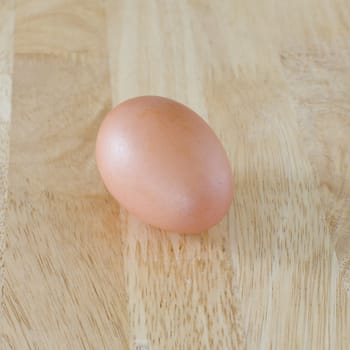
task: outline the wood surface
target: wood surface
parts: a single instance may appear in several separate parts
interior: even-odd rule
[[[350,349],[350,235],[350,5],[347,0],[246,1],[76,0],[0,0],[0,252],[2,294],[1,349],[135,349],[139,350],[188,349],[345,349]],[[155,94],[172,98],[190,106],[208,122],[224,144],[234,169],[235,198],[227,217],[214,228],[196,237],[164,232],[143,224],[119,206],[107,193],[96,170],[94,147],[97,130],[107,111],[124,99],[143,94]]]
[[[7,204],[8,174],[9,131],[10,127],[11,109],[12,81],[13,50],[14,10],[14,2],[5,0],[0,3],[0,285],[1,291],[4,281],[4,252],[6,244],[5,227],[6,205]]]

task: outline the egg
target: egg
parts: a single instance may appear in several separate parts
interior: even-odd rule
[[[127,100],[119,104],[106,116],[99,129],[96,145],[96,157],[98,169],[107,189],[119,203],[143,222],[168,231],[183,233],[197,233],[207,230],[219,222],[227,213],[233,197],[233,183],[231,167],[222,144],[206,122],[192,110],[184,105],[170,99],[156,96],[142,96]]]

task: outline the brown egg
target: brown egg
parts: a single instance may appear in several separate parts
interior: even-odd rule
[[[220,221],[229,209],[233,194],[232,174],[229,162],[220,141],[206,123],[193,111],[187,107],[170,99],[153,96],[143,96],[130,99],[118,105],[107,115],[100,128],[97,139],[96,155],[99,171],[108,190],[124,207],[144,222],[166,230],[182,233],[196,233],[206,230]]]

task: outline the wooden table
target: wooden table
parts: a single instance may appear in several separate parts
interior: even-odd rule
[[[350,4],[348,0],[247,1],[243,0],[208,1],[202,0],[16,0],[0,0],[0,253],[2,294],[1,349],[140,349],[162,350],[245,349],[350,349],[350,304],[346,294],[350,287]],[[168,234],[143,224],[124,210],[108,195],[97,173],[94,157],[94,146],[97,130],[106,112],[123,99],[144,94],[154,94],[170,97],[188,105],[206,119],[225,145],[234,170],[235,198],[228,216],[213,229],[198,236]]]

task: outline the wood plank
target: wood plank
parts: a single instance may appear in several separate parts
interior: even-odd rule
[[[2,291],[4,268],[4,262],[3,257],[6,244],[5,222],[5,218],[7,199],[8,175],[8,158],[9,140],[8,136],[11,116],[12,77],[13,53],[14,27],[14,18],[15,12],[13,0],[5,0],[0,3],[0,287]],[[3,296],[1,291],[0,301]]]
[[[136,218],[121,209],[122,238],[124,247],[124,264],[129,303],[130,328],[131,332],[130,347],[145,344],[152,349],[240,349],[245,347],[245,338],[243,332],[234,273],[229,250],[228,220],[224,221],[214,229],[199,236],[190,236],[184,237],[174,233],[170,235],[140,223]],[[169,2],[107,1],[108,38],[110,54],[111,85],[114,104],[132,96],[146,94],[158,94],[174,98],[189,105],[203,115],[207,117],[205,99],[201,87],[201,71],[196,65],[201,63],[193,46],[193,38],[187,9],[183,2]]]
[[[94,146],[98,125],[111,106],[105,33],[105,19],[103,1],[17,1],[12,124],[8,224],[8,248],[6,252],[6,274],[3,305],[4,317],[2,331],[6,349],[126,349],[127,328],[126,299],[118,222],[118,208],[105,191],[97,173],[94,157]]]

